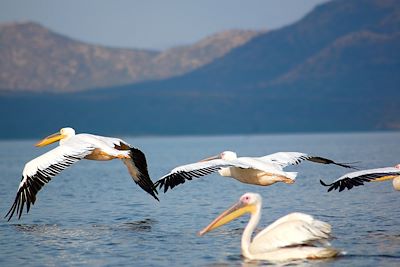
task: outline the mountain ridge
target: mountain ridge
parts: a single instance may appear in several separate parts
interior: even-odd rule
[[[193,44],[159,51],[141,49],[115,48],[85,43],[54,32],[36,23],[30,22],[22,23],[8,23],[0,25],[0,58],[4,59],[0,63],[0,89],[12,91],[27,91],[70,92],[109,86],[128,84],[149,80],[163,79],[183,74],[210,62],[216,58],[222,56],[234,48],[241,45],[261,32],[246,30],[232,30],[213,34]]]

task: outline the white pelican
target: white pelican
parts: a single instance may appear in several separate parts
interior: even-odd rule
[[[364,182],[377,182],[389,180],[393,180],[393,186],[395,190],[400,190],[400,164],[398,164],[394,167],[388,167],[364,170],[348,173],[342,176],[330,184],[327,184],[320,179],[320,183],[325,186],[329,186],[328,192],[332,190],[339,189],[339,192],[344,190],[346,188],[349,190],[356,186],[364,185]]]
[[[241,240],[241,252],[244,257],[253,260],[284,261],[288,261],[300,259],[319,259],[335,257],[341,252],[329,246],[328,240],[331,236],[331,227],[328,223],[314,219],[312,216],[302,213],[292,213],[282,217],[260,232],[251,240],[252,234],[260,220],[261,214],[262,199],[260,195],[255,193],[247,193],[240,197],[240,201],[220,215],[206,227],[198,233],[200,236],[216,228],[221,226],[246,213],[250,213],[250,219],[243,232]]]
[[[121,159],[127,167],[130,174],[135,182],[144,190],[158,200],[156,191],[153,183],[149,177],[145,155],[138,149],[132,147],[127,143],[121,139],[87,134],[75,134],[75,130],[71,128],[62,128],[59,132],[49,136],[40,141],[35,146],[42,147],[60,140],[60,145],[44,154],[28,162],[23,169],[22,177],[15,200],[5,217],[9,220],[13,217],[15,210],[19,220],[26,202],[26,211],[29,212],[30,205],[35,203],[38,191],[56,175],[74,163],[82,159],[97,160],[111,160],[116,158]]]
[[[164,187],[164,192],[171,188],[183,183],[187,180],[192,180],[193,177],[200,177],[218,171],[221,176],[231,177],[241,182],[255,185],[268,186],[278,182],[283,182],[289,184],[293,184],[298,172],[286,172],[282,169],[289,165],[295,165],[305,160],[326,164],[333,164],[348,168],[353,168],[352,166],[342,163],[337,163],[329,159],[316,156],[311,156],[307,154],[298,152],[279,152],[262,157],[237,157],[237,153],[230,151],[224,151],[218,155],[207,158],[199,162],[185,165],[177,167],[159,179],[154,185],[160,188]]]

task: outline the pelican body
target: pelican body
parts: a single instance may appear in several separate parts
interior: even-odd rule
[[[198,233],[201,236],[225,224],[246,213],[250,213],[250,219],[242,234],[241,243],[241,252],[244,257],[251,260],[266,260],[276,262],[297,260],[300,259],[318,259],[331,258],[340,254],[339,250],[330,247],[328,240],[331,236],[331,227],[328,223],[314,219],[312,216],[302,213],[292,213],[282,217],[260,232],[251,240],[252,235],[259,222],[261,215],[262,199],[260,195],[255,193],[245,193],[238,202],[220,215],[206,227]]]
[[[138,149],[131,146],[126,142],[120,139],[89,134],[76,134],[74,129],[68,127],[62,129],[58,132],[43,139],[36,144],[37,147],[42,147],[50,144],[59,141],[59,146],[36,158],[28,162],[23,169],[22,177],[15,200],[6,216],[10,220],[16,211],[19,220],[21,216],[26,203],[26,211],[29,212],[30,205],[35,203],[38,191],[56,175],[74,163],[82,159],[102,161],[116,159],[121,159],[128,169],[128,171],[135,182],[144,190],[158,200],[156,191],[148,173],[145,155]]]
[[[379,182],[383,181],[392,180],[393,188],[398,191],[400,191],[400,164],[395,165],[397,166],[391,167],[387,167],[372,169],[363,170],[354,172],[348,173],[342,176],[330,184],[327,184],[321,180],[320,181],[321,185],[329,187],[328,191],[339,189],[339,193],[340,192],[347,188],[349,190],[354,187],[364,185],[364,182]]]
[[[333,164],[348,168],[352,168],[352,166],[342,163],[338,163],[326,158],[311,156],[307,154],[298,152],[279,152],[261,157],[237,157],[237,153],[230,151],[225,151],[215,156],[210,157],[198,162],[177,167],[159,179],[154,185],[162,189],[164,186],[164,192],[171,188],[183,183],[187,180],[192,180],[193,177],[199,177],[207,175],[217,171],[222,176],[227,177],[231,177],[243,183],[258,185],[263,186],[268,186],[278,182],[282,182],[288,184],[294,183],[298,172],[287,172],[282,169],[289,165],[296,165],[305,160],[325,164]]]
[[[205,161],[216,159],[221,159],[233,162],[237,161],[239,163],[245,164],[248,168],[238,167],[236,166],[221,168],[218,172],[221,176],[226,177],[231,177],[243,183],[265,186],[271,185],[277,182],[283,182],[287,184],[293,184],[298,173],[294,172],[284,172],[282,167],[268,160],[261,158],[256,158],[244,157],[238,158],[236,153],[231,151],[223,151],[220,155],[206,159]],[[253,169],[248,167],[253,166]]]

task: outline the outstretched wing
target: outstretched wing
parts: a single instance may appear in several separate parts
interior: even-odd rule
[[[128,143],[123,140],[118,138],[101,136],[88,134],[84,134],[90,136],[93,138],[100,140],[100,141],[105,143],[107,146],[112,147],[118,150],[130,150],[130,149],[132,146]]]
[[[146,158],[144,153],[140,150],[131,146],[130,144],[121,139],[112,137],[96,136],[92,136],[104,142],[108,146],[121,151],[129,151],[130,159],[122,159],[123,163],[127,166],[128,171],[135,183],[139,185],[141,188],[152,196],[157,200],[159,200],[156,194],[158,194],[150,177],[148,171]]]
[[[173,188],[178,185],[185,183],[186,180],[192,180],[192,178],[196,178],[208,175],[221,169],[227,167],[232,167],[249,168],[248,166],[240,164],[239,162],[232,162],[219,159],[205,161],[184,165],[175,168],[170,172],[162,177],[155,183],[155,187],[159,187],[161,190],[164,186],[164,193],[168,191],[169,188]]]
[[[143,152],[138,149],[134,148],[130,148],[130,155],[131,159],[123,159],[124,164],[126,165],[130,174],[132,178],[135,182],[137,184],[144,190],[151,195],[157,200],[159,200],[156,194],[158,194],[157,190],[150,177],[148,171],[147,165],[146,158]]]
[[[339,193],[340,192],[347,188],[349,190],[356,186],[364,185],[364,182],[378,181],[383,180],[391,179],[397,176],[400,176],[400,169],[392,167],[383,168],[371,169],[353,172],[346,174],[336,180],[332,184],[327,184],[321,180],[320,181],[321,185],[329,187],[328,191],[339,189]]]
[[[19,220],[21,216],[26,203],[26,211],[29,212],[31,204],[33,205],[36,200],[36,195],[40,189],[54,177],[62,171],[92,152],[95,148],[88,144],[80,144],[79,146],[69,145],[70,141],[53,149],[46,153],[28,162],[25,166],[20,184],[13,204],[5,217],[8,217],[8,221],[12,218],[15,212]]]
[[[339,163],[329,159],[317,156],[312,156],[304,153],[296,152],[278,152],[259,158],[262,159],[262,160],[276,164],[280,166],[283,168],[289,165],[296,165],[306,160],[311,161],[317,163],[328,164],[332,164],[340,166],[346,168],[354,168],[354,167],[347,163]]]
[[[310,215],[302,213],[291,213],[279,219],[255,236],[250,247],[251,253],[262,253],[280,248],[303,245],[307,245],[315,243],[327,243],[327,241],[331,236],[331,227],[328,223],[315,219]]]

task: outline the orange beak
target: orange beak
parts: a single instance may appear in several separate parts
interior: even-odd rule
[[[64,135],[63,135],[58,132],[59,133],[55,133],[41,140],[37,143],[34,145],[37,147],[42,147],[51,144],[64,138],[66,136]]]
[[[246,213],[254,213],[256,210],[256,206],[252,204],[248,204],[244,203],[241,200],[230,208],[222,213],[207,226],[197,234],[201,236],[208,232],[221,226],[241,216]]]

